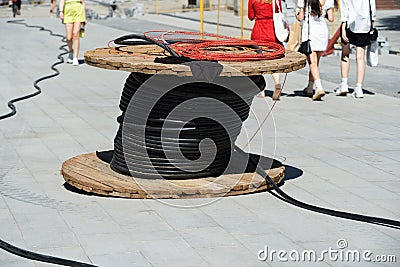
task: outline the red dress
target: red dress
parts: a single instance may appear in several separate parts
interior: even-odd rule
[[[269,41],[277,43],[281,43],[277,39],[275,35],[273,21],[273,17],[272,0],[267,0],[263,3],[265,1],[259,0],[249,0],[248,5],[248,18],[251,20],[255,19],[255,23],[251,35],[251,40],[260,40]],[[281,7],[282,6],[281,1],[282,0],[278,0]],[[279,10],[276,4],[275,11]]]

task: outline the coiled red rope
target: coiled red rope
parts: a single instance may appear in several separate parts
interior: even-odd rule
[[[285,48],[281,45],[276,43],[265,41],[246,40],[219,35],[195,32],[183,31],[158,31],[149,31],[144,33],[145,37],[159,43],[168,44],[170,48],[174,50],[177,54],[191,59],[198,60],[236,61],[243,61],[266,60],[276,59],[284,57],[285,53]],[[171,44],[171,40],[175,42]]]
[[[285,55],[285,50],[283,46],[279,44],[271,42],[258,40],[246,40],[218,35],[195,32],[183,31],[159,31],[156,30],[144,32],[141,36],[137,34],[126,35],[115,40],[114,43],[121,45],[128,45],[143,44],[143,42],[129,41],[129,39],[141,39],[151,43],[156,44],[162,47],[176,58],[184,58],[194,60],[225,61],[234,61],[232,62],[245,61],[268,60],[283,58]],[[107,46],[116,50],[120,50],[110,46],[111,40]]]
[[[276,43],[264,41],[243,40],[235,39],[227,40],[220,41],[216,40],[193,43],[180,42],[170,45],[173,50],[180,55],[196,60],[206,60],[229,61],[244,61],[267,60],[277,59],[284,57],[285,51],[284,47],[281,45]]]

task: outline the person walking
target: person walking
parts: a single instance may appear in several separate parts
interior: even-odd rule
[[[352,95],[356,98],[363,98],[364,96],[362,88],[362,84],[364,79],[366,66],[365,61],[365,47],[370,44],[370,31],[374,26],[374,22],[376,18],[376,9],[375,0],[341,0],[341,42],[342,46],[341,63],[341,83],[335,92],[337,96],[347,95],[348,91],[348,77],[350,66],[349,56],[350,52],[350,44],[356,46],[356,86]]]
[[[79,64],[78,58],[80,42],[80,34],[81,24],[86,22],[85,0],[60,0],[59,7],[59,16],[62,21],[65,25],[66,29],[66,40],[69,50],[69,54],[67,59],[67,63],[72,63],[73,66],[78,66]]]
[[[50,13],[54,13],[56,5],[56,0],[51,0],[50,11]]]
[[[309,65],[309,75],[308,84],[303,91],[305,95],[312,98],[312,100],[321,100],[324,95],[326,94],[322,85],[320,77],[319,64],[321,55],[326,49],[328,42],[328,30],[325,18],[332,23],[334,19],[333,12],[334,0],[298,0],[297,7],[296,17],[298,21],[303,21],[302,30],[302,42],[307,41],[309,38],[312,52],[311,54],[307,55],[307,61]]]
[[[251,34],[251,40],[259,40],[268,41],[281,44],[277,39],[275,35],[274,25],[273,20],[273,10],[272,3],[276,3],[275,9],[278,10],[277,1],[281,7],[282,5],[281,0],[249,0],[248,5],[248,17],[250,21],[256,20],[255,21]],[[278,100],[281,93],[280,74],[275,72],[272,76],[274,81],[274,91],[272,97],[274,100]],[[257,96],[265,97],[264,90]]]
[[[17,8],[17,13],[15,14],[20,15],[21,15],[21,0],[9,0],[8,5],[10,7],[12,7],[13,1],[15,1]]]

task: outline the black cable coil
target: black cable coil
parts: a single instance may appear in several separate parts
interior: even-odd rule
[[[140,178],[160,178],[160,174],[164,179],[182,179],[218,176],[224,172],[229,162],[234,143],[241,130],[242,122],[248,118],[251,103],[256,93],[265,86],[265,81],[262,75],[250,77],[256,90],[249,90],[248,86],[239,92],[233,92],[229,89],[215,83],[199,82],[185,82],[183,77],[178,78],[184,81],[178,86],[167,92],[161,92],[162,97],[158,100],[151,110],[150,114],[146,114],[146,110],[155,100],[163,88],[146,88],[144,96],[140,97],[140,102],[136,99],[133,104],[138,113],[127,112],[128,106],[132,98],[145,81],[153,76],[139,73],[131,73],[125,83],[119,106],[123,114],[116,119],[120,125],[114,141],[114,153],[110,166],[116,172]],[[207,98],[214,99],[228,106],[231,112],[234,111],[241,121],[229,118],[230,114],[223,108],[210,108],[209,116],[197,116],[198,110],[203,103],[195,101],[182,112],[187,116],[196,117],[188,122],[184,119],[172,121],[167,117],[175,107],[192,99]],[[208,162],[199,160],[201,153],[199,149],[200,142],[208,137],[214,142],[202,147],[206,153],[216,147],[216,152],[211,163],[204,168],[200,168]],[[249,83],[249,77],[218,77],[217,79],[228,79],[237,83]],[[179,168],[186,164],[173,156],[181,153],[189,162],[185,166],[193,170],[202,169],[197,171],[188,171],[184,168]],[[144,126],[133,123],[144,116],[147,116],[144,137],[139,130]],[[227,123],[223,125],[216,121],[211,119],[216,112],[222,117],[226,118]],[[170,138],[175,132],[179,130],[179,138]],[[127,155],[129,159],[129,165],[126,161]],[[165,79],[173,79],[173,77],[165,77]],[[164,124],[168,121],[169,127]],[[141,147],[145,145],[145,150]]]

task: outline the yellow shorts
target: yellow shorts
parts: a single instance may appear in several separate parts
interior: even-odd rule
[[[86,20],[85,11],[83,6],[81,2],[76,1],[74,2],[67,2],[65,3],[64,12],[64,17],[63,22],[64,24],[78,22],[85,22]]]

